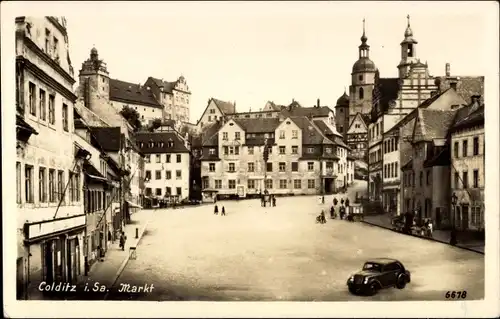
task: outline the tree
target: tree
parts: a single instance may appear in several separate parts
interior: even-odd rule
[[[138,112],[134,109],[128,106],[124,106],[120,113],[135,129],[135,131],[136,131],[142,127],[142,124],[140,120],[140,116]]]
[[[149,130],[153,132],[155,130],[162,126],[162,122],[161,118],[157,118],[155,119],[154,119],[150,125]]]

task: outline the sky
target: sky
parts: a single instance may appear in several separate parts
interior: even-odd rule
[[[416,53],[423,63],[427,61],[431,75],[444,75],[446,63],[450,63],[452,75],[484,75],[488,67],[483,56],[488,44],[484,36],[484,10],[464,2],[433,3],[331,2],[157,2],[140,5],[134,2],[118,3],[107,3],[97,6],[97,2],[63,9],[57,12],[67,17],[71,60],[76,74],[94,46],[98,49],[99,57],[107,63],[111,78],[142,84],[150,76],[173,81],[183,74],[192,92],[190,122],[197,122],[211,97],[227,101],[236,101],[237,111],[258,110],[269,100],[279,104],[290,104],[293,98],[305,106],[313,106],[319,97],[322,105],[333,106],[349,85],[353,62],[357,61],[362,27],[362,19],[366,18],[366,33],[370,47],[370,56],[380,71],[381,77],[396,77],[400,54],[400,46],[407,24],[408,13],[414,36],[418,42]]]

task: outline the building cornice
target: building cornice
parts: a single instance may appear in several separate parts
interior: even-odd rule
[[[69,74],[57,63],[47,54],[36,45],[30,38],[23,34],[23,36],[22,34],[24,44],[38,56],[46,63],[50,66],[72,85],[76,82],[74,78]]]
[[[78,97],[71,91],[54,79],[44,71],[34,64],[27,59],[22,56],[17,56],[16,61],[19,65],[23,65],[25,69],[26,69],[33,73],[38,79],[58,92],[69,100],[73,103],[75,103]]]

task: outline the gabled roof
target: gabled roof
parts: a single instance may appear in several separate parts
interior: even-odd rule
[[[350,124],[347,130],[348,133],[349,131],[353,125],[356,120],[356,119],[360,119],[362,124],[363,124],[366,130],[368,129],[368,125],[366,121],[366,116],[363,116],[363,114],[359,112],[358,112],[353,119]]]
[[[313,123],[306,117],[302,116],[303,117],[293,117],[291,118],[297,125],[302,131],[302,144],[309,145],[315,144],[318,145],[323,143],[325,137]]]
[[[458,109],[452,126],[449,133],[455,132],[459,130],[472,127],[478,125],[484,125],[484,104],[478,105],[472,104],[468,106]]]
[[[177,84],[177,81],[171,82],[165,81],[161,81],[163,80],[152,77],[148,77],[148,81],[150,78],[159,88],[163,88],[163,92],[170,94],[172,94],[176,84]]]
[[[202,128],[201,137],[201,142],[202,146],[216,146],[218,143],[218,132],[222,126],[222,122],[218,121]]]
[[[400,89],[399,78],[379,78],[376,82],[375,88],[372,93],[374,103],[378,100],[380,109],[379,111],[385,112],[390,107],[389,102],[398,98],[398,94]]]
[[[320,131],[322,133],[331,141],[338,145],[342,146],[346,148],[349,148],[344,142],[341,136],[340,135],[336,135],[335,133],[331,131],[327,124],[322,120],[313,120],[313,122],[317,127]]]
[[[173,132],[141,132],[136,134],[136,141],[138,144],[139,148],[144,154],[167,153],[188,153],[189,151],[186,147],[183,140],[179,137],[177,133]],[[169,142],[173,143],[171,147],[168,146]],[[152,147],[148,144],[154,143]]]
[[[452,82],[456,82],[456,90],[457,94],[461,97],[468,103],[471,101],[472,96],[477,95],[484,96],[484,76],[454,76],[452,77],[441,77],[437,78],[441,90],[445,90],[449,88]]]
[[[452,123],[455,116],[456,111],[446,111],[438,110],[422,109],[418,109],[418,113],[417,120],[415,123],[412,139],[414,143],[421,141],[431,141],[435,139],[439,139],[446,138],[449,129]]]
[[[413,165],[413,160],[411,159],[407,162],[405,162],[407,163],[401,166],[401,170],[405,170],[412,169]]]
[[[89,127],[93,135],[97,141],[104,151],[117,152],[121,149],[120,148],[121,142],[123,138],[120,131],[120,127]]]
[[[127,103],[139,104],[151,107],[160,108],[164,108],[155,98],[152,92],[145,87],[140,85],[114,79],[109,79],[109,90],[110,100],[114,100]]]
[[[315,117],[326,117],[328,116],[330,112],[334,112],[329,107],[325,106],[322,106],[318,107],[300,107],[286,108],[281,111],[287,116],[293,116],[300,117],[298,116]]]
[[[244,129],[246,133],[270,133],[275,131],[280,124],[279,118],[239,118],[232,120]]]
[[[229,102],[223,101],[218,99],[212,98],[211,100],[214,102],[223,114],[229,114],[236,113],[235,105]]]

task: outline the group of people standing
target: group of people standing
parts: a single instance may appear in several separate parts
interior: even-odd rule
[[[219,210],[217,203],[217,197],[215,197],[214,200],[214,214],[218,216]],[[223,205],[221,211],[221,216],[226,216],[225,208]]]
[[[350,221],[354,221],[352,215],[347,212],[347,210],[350,204],[348,197],[347,199],[341,198],[340,203],[338,210],[339,214],[341,220],[345,219]],[[339,203],[338,199],[335,197],[333,200],[333,204],[330,208],[330,218],[333,219],[337,218],[337,206]],[[316,221],[319,223],[326,223],[325,211],[323,210],[322,210],[320,215],[316,217]],[[320,201],[321,204],[324,204],[325,201],[324,196],[321,196]]]
[[[276,206],[276,197],[273,195],[267,195],[268,196],[268,200],[272,208]],[[266,195],[262,195],[261,196],[261,205],[262,207],[266,207]]]

